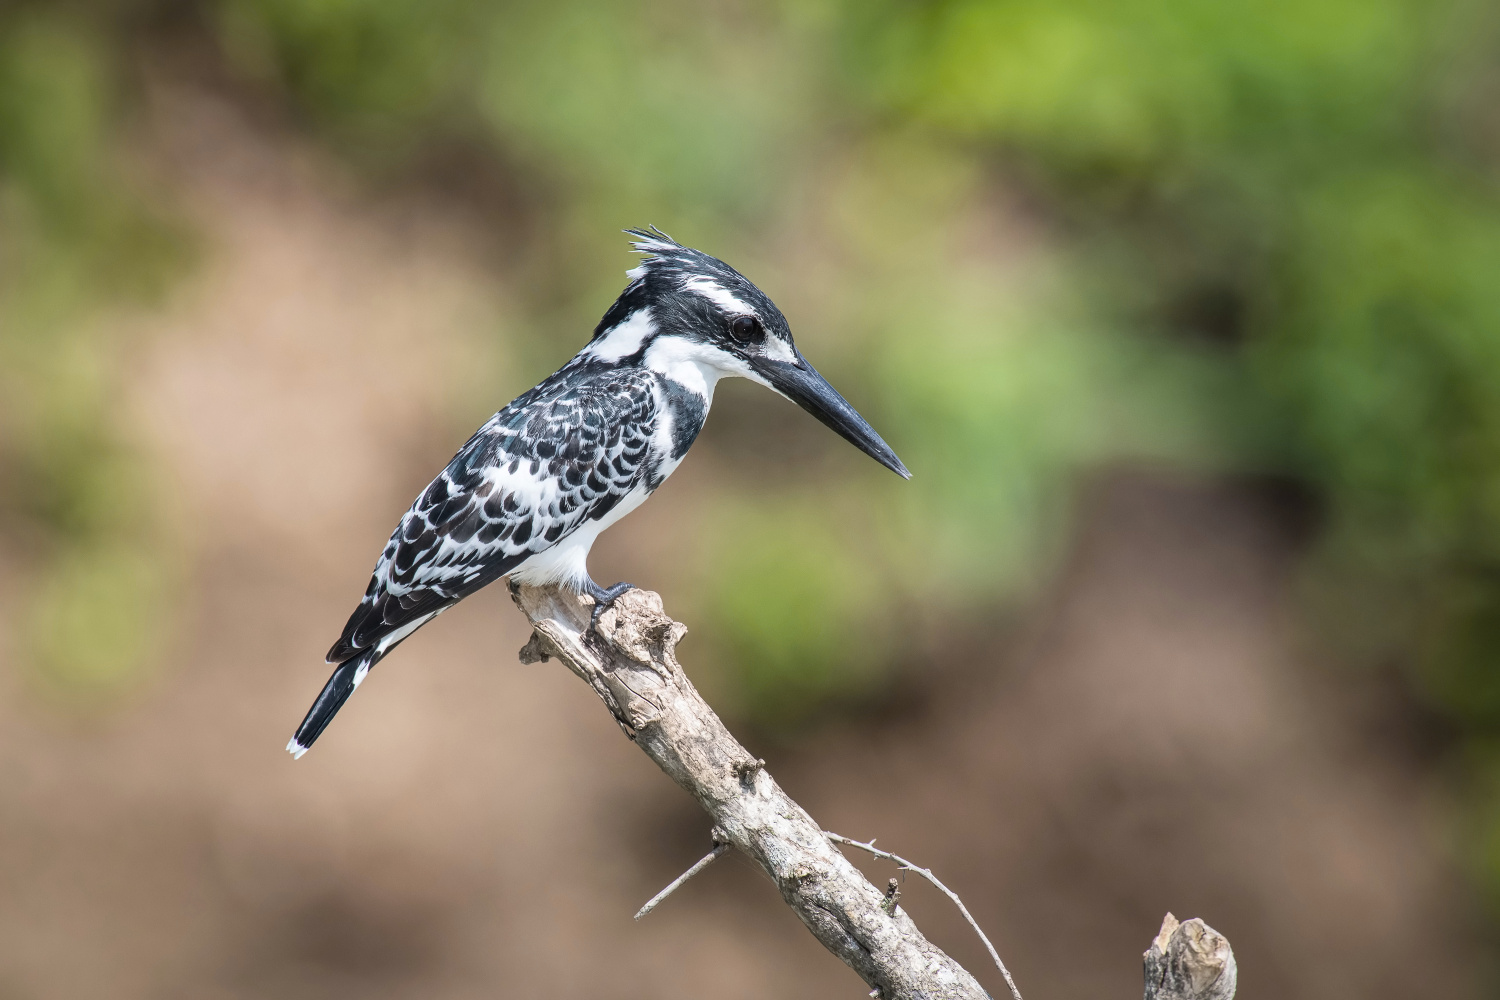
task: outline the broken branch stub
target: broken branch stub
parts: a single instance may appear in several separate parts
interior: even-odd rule
[[[1237,966],[1228,940],[1197,918],[1180,923],[1168,912],[1157,936],[1144,955],[1145,1000],[1233,1000],[1237,985]]]
[[[585,599],[555,587],[513,586],[510,592],[535,632],[520,654],[526,663],[555,656],[595,691],[624,731],[663,771],[698,800],[727,841],[757,863],[774,881],[784,900],[820,942],[853,969],[884,1000],[978,1000],[989,996],[969,973],[922,935],[903,907],[888,905],[886,897],[839,851],[810,816],[781,789],[760,761],[742,747],[694,688],[675,657],[675,647],[687,630],[665,613],[658,594],[631,589],[601,614],[595,629],[589,627],[591,606]]]

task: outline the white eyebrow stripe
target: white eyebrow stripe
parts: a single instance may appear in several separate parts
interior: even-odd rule
[[[727,313],[752,316],[756,315],[755,310],[711,278],[700,275],[688,279],[682,286],[684,290],[696,293],[710,300]]]

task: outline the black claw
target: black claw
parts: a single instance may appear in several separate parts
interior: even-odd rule
[[[600,615],[622,595],[632,589],[636,589],[634,585],[623,581],[615,584],[608,588],[602,588],[591,580],[587,580],[585,591],[595,601],[591,616],[591,628],[596,626]]]

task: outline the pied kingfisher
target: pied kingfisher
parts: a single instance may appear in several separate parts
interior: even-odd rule
[[[601,588],[588,575],[585,558],[600,533],[642,503],[678,466],[704,424],[719,378],[744,376],[792,400],[886,467],[909,479],[905,466],[866,421],[800,356],[782,312],[754,284],[717,258],[680,245],[655,228],[628,231],[643,262],[626,273],[631,281],[598,324],[589,343],[568,364],[488,419],[412,504],[381,553],[363,598],[326,657],[336,668],[286,749],[298,758],[311,746],[373,665],[427,621],[503,575],[520,584],[564,584],[594,598],[594,618],[631,584]]]

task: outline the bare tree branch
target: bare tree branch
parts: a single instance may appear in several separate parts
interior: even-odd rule
[[[1168,912],[1157,936],[1144,955],[1145,1000],[1233,1000],[1237,985],[1237,966],[1228,940],[1197,918],[1180,923]]]
[[[805,811],[785,794],[757,759],[744,750],[694,688],[675,657],[675,646],[687,630],[664,613],[658,594],[630,590],[600,616],[596,630],[589,629],[590,604],[556,587],[512,587],[512,596],[533,626],[534,635],[520,653],[524,663],[556,656],[600,696],[624,732],[670,777],[696,798],[728,841],[757,863],[772,878],[784,900],[822,944],[857,972],[882,1000],[978,1000],[989,997],[969,973],[921,934],[903,907],[885,905],[885,894],[868,882]]]
[[[1023,1000],[1010,974],[994,947],[958,895],[937,879],[929,869],[919,867],[899,856],[874,847],[874,841],[860,842],[825,830],[825,835],[835,842],[860,848],[878,857],[895,862],[901,869],[913,872],[923,877],[947,896],[957,907],[984,944],[996,966],[1002,974],[1014,1000]]]

